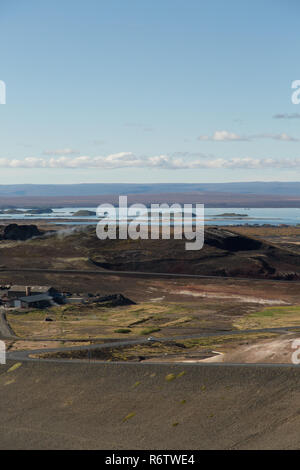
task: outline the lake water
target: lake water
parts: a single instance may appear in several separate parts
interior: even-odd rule
[[[284,224],[291,225],[295,225],[300,224],[300,208],[236,208],[205,208],[205,225],[245,225],[243,224],[259,225],[267,224],[276,225]],[[53,213],[49,214],[0,214],[0,219],[7,219],[33,221],[37,219],[41,219],[45,220],[50,219],[57,224],[71,224],[86,225],[96,223],[100,220],[97,216],[77,217],[73,215],[79,210],[87,210],[96,212],[96,208],[92,207],[80,208],[74,207],[72,208],[65,208],[53,209]],[[233,213],[237,215],[231,217],[221,216],[227,213]],[[120,222],[124,217],[120,211]],[[109,218],[110,209],[105,209],[108,213],[108,220]],[[67,221],[60,221],[60,219],[67,219]],[[173,222],[176,224],[176,215]],[[26,209],[19,209],[25,212]]]

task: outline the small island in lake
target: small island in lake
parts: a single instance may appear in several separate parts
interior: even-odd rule
[[[26,214],[38,215],[41,214],[49,214],[53,213],[53,210],[50,208],[34,208],[26,211]]]
[[[19,214],[24,214],[24,211],[16,209],[8,209],[0,212],[2,214],[8,214],[12,215]]]
[[[246,214],[230,213],[224,213],[222,214],[218,214],[214,216],[216,217],[248,217],[248,215]]]
[[[78,210],[78,211],[72,214],[72,216],[81,217],[96,216],[96,212],[87,210]]]

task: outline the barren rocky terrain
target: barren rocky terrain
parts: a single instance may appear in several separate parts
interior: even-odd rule
[[[14,268],[75,269],[95,269],[99,268],[103,270],[190,274],[270,279],[300,279],[300,255],[293,249],[280,246],[258,238],[237,233],[231,230],[211,227],[205,229],[205,243],[203,249],[196,251],[185,251],[185,240],[118,240],[99,240],[96,235],[94,226],[80,229],[67,229],[59,231],[55,234],[51,233],[24,242],[2,241],[0,245],[0,265],[4,268]]]
[[[109,364],[100,366],[96,364],[48,363],[41,361],[37,363],[10,363],[0,366],[0,400],[1,404],[0,449],[161,449],[163,443],[165,449],[294,449],[299,448],[299,393],[300,377],[298,368],[278,366],[251,366],[209,365]]]

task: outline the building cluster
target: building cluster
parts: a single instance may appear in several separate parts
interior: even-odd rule
[[[31,286],[9,285],[0,286],[0,306],[7,308],[46,308],[56,304],[60,304],[64,302],[64,295],[51,286]]]
[[[44,309],[52,306],[66,304],[100,304],[104,306],[114,306],[131,305],[135,303],[121,294],[114,294],[106,295],[87,293],[79,293],[61,292],[51,286],[31,286],[9,285],[0,285],[0,308],[6,308],[23,309],[33,308]]]

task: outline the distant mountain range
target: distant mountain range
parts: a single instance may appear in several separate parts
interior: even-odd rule
[[[208,192],[227,193],[248,195],[300,196],[300,182],[237,182],[235,183],[195,183],[191,184],[183,183],[136,184],[126,183],[120,183],[70,184],[57,184],[50,185],[30,184],[0,185],[0,198],[23,197],[58,197],[71,196],[73,197],[107,195],[148,194],[183,193],[197,193]]]
[[[128,204],[141,203],[148,205],[152,203],[166,203],[170,204],[177,203],[181,204],[188,203],[192,204],[203,203],[206,207],[233,208],[242,207],[246,208],[257,207],[293,207],[300,208],[300,182],[240,182],[236,183],[210,183],[188,184],[184,183],[136,184],[125,183],[121,184],[88,184],[34,185],[0,185],[0,209],[20,208],[91,207],[96,207],[100,204],[107,203],[118,205],[118,195],[128,195]]]

